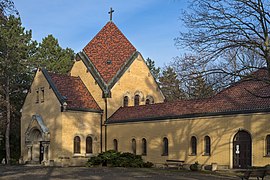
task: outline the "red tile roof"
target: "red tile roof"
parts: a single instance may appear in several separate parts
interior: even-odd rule
[[[85,46],[83,50],[91,61],[105,82],[109,83],[110,81],[116,74],[129,58],[135,53],[136,49],[129,41],[113,22],[108,22],[94,38]],[[107,63],[111,60],[111,64]]]
[[[79,77],[74,77],[66,75],[62,75],[53,73],[48,73],[52,80],[55,86],[61,95],[62,97],[66,98],[67,108],[84,109],[101,110],[101,109],[96,102],[93,97]]]
[[[257,111],[270,108],[270,82],[247,79],[238,82],[226,89],[222,91],[215,96],[211,98],[194,100],[181,100],[173,102],[168,102],[156,104],[147,105],[131,107],[121,107],[110,117],[108,122],[118,122],[133,121],[146,119],[162,119],[162,117],[182,117],[186,116],[188,117],[194,115],[200,116],[209,114],[234,112]],[[267,70],[259,70],[257,74],[262,75],[262,74],[266,75]]]

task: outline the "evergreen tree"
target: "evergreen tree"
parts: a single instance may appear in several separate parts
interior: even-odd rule
[[[160,67],[156,67],[155,64],[155,62],[149,58],[146,59],[146,64],[148,67],[153,76],[156,80],[156,82],[159,78],[160,74]]]
[[[176,73],[173,69],[171,66],[167,67],[162,71],[162,74],[159,79],[161,89],[165,97],[166,101],[174,101],[178,99],[181,99],[186,98],[186,97],[182,89],[180,88],[181,84],[178,78]]]
[[[5,138],[6,160],[9,165],[10,161],[10,133],[11,119],[20,121],[18,117],[19,115],[20,109],[23,102],[23,92],[29,85],[30,80],[31,76],[29,73],[28,62],[29,58],[34,52],[35,47],[36,43],[31,40],[32,36],[30,31],[26,31],[22,26],[20,19],[13,16],[11,16],[4,19],[0,19],[0,26],[1,24],[0,33],[0,95],[1,95],[0,99],[3,110],[4,117],[5,123]],[[13,130],[21,127],[12,127]]]
[[[61,48],[59,44],[57,39],[52,36],[54,35],[48,35],[47,37],[43,38],[41,44],[40,42],[36,54],[33,60],[35,66],[38,67],[46,67],[47,70],[58,73],[65,74],[70,71],[71,68],[73,64],[74,56],[74,52],[72,49],[68,48],[65,49]]]
[[[191,81],[189,89],[189,98],[194,99],[198,99],[210,97],[215,94],[213,89],[205,80],[199,73],[196,77],[192,80]]]

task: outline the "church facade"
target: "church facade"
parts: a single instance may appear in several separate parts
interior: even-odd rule
[[[21,128],[21,155],[24,163],[35,163],[47,165],[84,165],[88,158],[104,151],[112,149],[123,152],[130,152],[141,155],[145,161],[150,161],[156,164],[164,164],[167,159],[183,160],[187,164],[191,164],[197,161],[201,164],[206,165],[216,164],[219,168],[244,168],[250,166],[262,166],[270,163],[270,102],[268,96],[270,96],[270,86],[263,81],[255,81],[251,79],[245,79],[226,89],[211,98],[198,100],[184,100],[172,102],[164,102],[164,96],[147,66],[142,56],[112,21],[109,21],[83,49],[77,56],[69,75],[61,75],[49,72],[45,69],[38,69],[22,109]],[[268,77],[266,70],[262,69],[254,73],[254,76],[262,78]]]

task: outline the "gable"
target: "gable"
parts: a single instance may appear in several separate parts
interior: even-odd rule
[[[49,141],[50,137],[50,132],[48,128],[45,124],[41,116],[37,114],[35,115],[33,115],[31,120],[25,133],[26,134],[25,138],[26,141],[30,141],[32,137],[30,136],[32,135],[31,132],[35,129],[39,130],[42,136],[43,137],[41,137],[43,141]]]
[[[109,21],[101,30],[83,49],[83,51],[91,62],[104,82],[108,84],[121,68],[130,58],[136,51],[136,49],[129,41],[113,22]]]

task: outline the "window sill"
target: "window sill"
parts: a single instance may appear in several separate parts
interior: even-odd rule
[[[92,153],[87,153],[86,152],[85,157],[93,157],[95,155]]]
[[[211,154],[204,154],[201,156],[211,156]]]
[[[72,157],[77,158],[82,157],[86,157],[82,154],[76,153],[75,154],[74,153]]]
[[[168,156],[168,154],[163,154],[160,156]]]
[[[265,155],[262,157],[270,158],[270,154],[269,155]]]
[[[189,154],[189,156],[197,156],[197,154]]]

